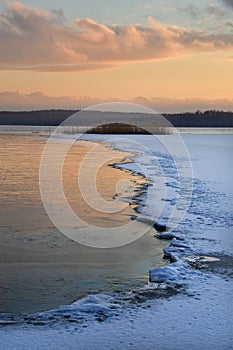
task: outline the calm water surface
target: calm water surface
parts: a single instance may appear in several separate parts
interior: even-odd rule
[[[42,205],[39,188],[39,171],[41,156],[46,142],[45,138],[39,135],[1,134],[0,139],[0,158],[1,178],[0,201],[0,238],[1,242],[0,251],[0,312],[23,313],[33,312],[51,309],[63,304],[68,304],[94,290],[129,290],[142,286],[148,282],[148,270],[152,267],[164,265],[162,250],[165,244],[152,238],[153,232],[149,232],[144,237],[129,245],[113,249],[95,249],[86,247],[73,242],[61,234],[50,221]],[[92,224],[102,227],[120,226],[125,224],[133,212],[134,203],[118,214],[110,215],[96,212],[85,203],[77,185],[77,170],[89,147],[75,145],[71,150],[66,158],[63,170],[63,188],[73,210],[85,220]],[[106,165],[98,172],[97,183],[98,191],[104,199],[111,200],[116,193],[116,184],[123,178],[129,180],[133,190],[139,190],[144,178],[110,167]],[[119,162],[128,154],[108,149],[114,162]],[[121,193],[122,199],[127,201],[127,193]],[[51,182],[54,175],[51,173]],[[95,162],[95,154],[92,161]]]

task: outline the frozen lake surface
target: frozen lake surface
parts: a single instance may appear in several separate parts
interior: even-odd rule
[[[232,329],[233,319],[231,310],[232,306],[233,276],[232,263],[233,239],[232,214],[233,192],[231,183],[233,175],[232,155],[233,149],[233,134],[183,134],[182,137],[190,155],[189,160],[185,157],[176,160],[181,170],[186,168],[190,159],[193,169],[192,185],[193,189],[190,206],[182,208],[187,202],[181,202],[179,209],[185,212],[183,219],[171,232],[171,241],[165,241],[169,247],[164,249],[171,263],[165,267],[149,268],[151,281],[135,293],[130,291],[108,293],[104,292],[92,294],[69,305],[52,310],[27,316],[24,320],[8,316],[2,317],[1,342],[0,349],[42,349],[77,348],[77,344],[80,349],[101,349],[105,348],[118,349],[153,349],[157,348],[166,350],[191,349],[232,349],[233,344]],[[173,211],[179,191],[178,171],[164,145],[167,138],[171,149],[175,155],[176,143],[172,142],[172,135],[158,137],[137,135],[114,136],[89,135],[88,139],[96,141],[108,141],[115,148],[137,153],[133,163],[122,164],[121,167],[137,172],[144,172],[151,184],[149,200],[145,197],[138,215],[154,218],[165,225]],[[158,192],[155,181],[163,177],[166,188],[166,198],[162,197],[163,193]],[[157,217],[158,197],[164,203],[161,216]],[[162,241],[150,235],[149,240]]]

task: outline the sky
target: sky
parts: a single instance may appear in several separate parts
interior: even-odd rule
[[[9,1],[0,1],[0,110],[28,110],[46,108],[68,108],[75,109],[103,102],[124,101],[137,103],[151,107],[160,112],[172,112],[216,109],[233,110],[233,0],[198,0],[194,2],[190,0],[117,0],[42,0],[38,1],[24,0],[19,2]]]

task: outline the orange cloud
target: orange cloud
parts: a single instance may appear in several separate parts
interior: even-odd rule
[[[73,23],[67,23],[62,11],[45,11],[25,6],[19,2],[9,3],[8,9],[0,15],[0,45],[1,49],[0,64],[0,70],[15,70],[60,71],[78,71],[109,68],[121,64],[129,62],[146,61],[167,59],[199,51],[204,52],[233,49],[233,37],[228,34],[209,34],[176,26],[167,26],[157,22],[153,18],[148,18],[148,26],[130,25],[126,26],[120,25],[109,26],[98,23],[90,19],[78,19]]]

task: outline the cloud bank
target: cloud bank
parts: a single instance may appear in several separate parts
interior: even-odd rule
[[[148,21],[148,26],[134,25],[120,25],[108,26],[94,21],[88,18],[84,19],[78,19],[71,23],[67,22],[62,10],[46,11],[29,7],[17,2],[9,3],[8,7],[0,16],[0,45],[1,49],[0,62],[0,70],[7,70],[63,71],[84,71],[110,68],[125,63],[168,59],[196,52],[209,52],[221,50],[229,50],[233,48],[233,36],[227,33],[219,34],[210,34],[200,31],[188,29],[177,26],[167,26],[157,22],[149,16]],[[224,2],[233,3],[229,0]]]
[[[233,0],[223,0],[223,3],[228,6],[232,8],[233,10]]]
[[[40,92],[34,92],[27,94],[18,91],[10,92],[4,91],[6,92],[0,92],[0,110],[26,110],[51,109],[55,108],[59,109],[72,109],[76,110],[97,104],[107,102],[117,102],[117,99],[101,99],[85,96],[75,97],[77,96],[62,96],[56,97],[48,96]],[[207,98],[193,97],[181,99],[157,97],[152,97],[150,98],[139,96],[130,100],[126,100],[123,102],[131,102],[149,107],[161,113],[170,112],[172,113],[177,112],[181,112],[201,110],[216,109],[227,110],[225,111],[233,110],[233,98]]]

